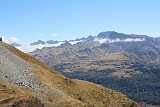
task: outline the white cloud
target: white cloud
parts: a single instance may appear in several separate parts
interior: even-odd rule
[[[133,38],[129,38],[125,39],[125,42],[139,42],[147,40],[144,38],[139,38],[131,39]]]
[[[48,34],[39,33],[38,35],[41,36],[50,36],[55,37],[60,35],[56,33]]]
[[[32,52],[37,49],[41,49],[45,47],[51,47],[55,46],[55,47],[59,46],[64,43],[66,42],[60,42],[56,44],[47,44],[49,43],[44,44],[34,45],[27,44],[17,47],[15,47],[26,53]],[[71,43],[73,45],[79,42],[84,42],[82,40],[80,41],[73,41],[68,43]]]
[[[40,33],[37,35],[42,36],[45,34]]]
[[[81,41],[76,41],[68,42],[73,45],[80,42],[83,42],[83,40],[79,40]]]
[[[2,38],[4,42],[9,44],[15,42],[17,43],[20,42],[20,39],[16,38],[17,37],[12,37],[8,38],[4,36],[2,36]]]
[[[121,39],[118,38],[114,39],[108,39],[110,38],[103,39],[97,39],[99,38],[94,39],[95,42],[104,43],[109,43],[122,42],[139,42],[147,40],[144,38],[136,38],[132,39],[134,38]]]
[[[50,36],[55,37],[55,36],[59,36],[60,35],[56,33],[52,33],[51,35],[50,33]]]
[[[34,45],[28,45],[30,44],[23,45],[19,47],[17,47],[17,48],[26,53],[32,52],[37,49],[41,49],[45,47],[51,47],[55,46],[55,47],[59,46],[65,42],[60,42],[56,44],[47,44],[49,43],[44,44]]]
[[[37,49],[41,49],[45,47],[51,47],[55,46],[55,47],[59,46],[65,42],[60,42],[56,44],[51,44],[45,43],[47,44],[42,44],[31,46],[31,45],[27,43],[27,44],[22,43],[21,40],[15,37],[10,37],[2,36],[3,41],[8,44],[10,44],[15,42],[21,44],[21,46],[15,47],[22,51],[26,53],[32,52]],[[59,34],[57,34],[52,34],[52,36],[55,36]],[[45,35],[43,34],[38,34],[41,35]]]

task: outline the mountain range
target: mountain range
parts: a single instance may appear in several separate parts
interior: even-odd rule
[[[120,91],[128,95],[130,98],[139,102],[144,102],[146,103],[160,105],[160,38],[156,38],[150,37],[146,35],[126,34],[120,33],[113,31],[109,31],[105,32],[101,32],[96,36],[88,36],[87,38],[83,38],[74,40],[66,41],[49,41],[51,42],[40,41],[30,44],[36,46],[43,45],[44,47],[37,49],[35,49],[29,53],[31,55],[42,62],[54,69],[62,73],[66,76],[73,79],[78,79],[85,80],[99,84],[112,89]],[[45,45],[50,43],[52,45],[45,47]]]
[[[0,41],[0,107],[140,107],[142,106],[130,99],[125,95],[117,91],[112,90],[96,84],[86,81],[74,79],[70,79],[66,77],[42,63],[32,57],[9,45]]]

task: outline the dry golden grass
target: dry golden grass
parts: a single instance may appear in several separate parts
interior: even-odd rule
[[[22,98],[27,100],[24,100],[24,105],[32,107],[33,104],[35,106],[34,107],[38,106],[40,100],[46,107],[139,107],[141,106],[128,98],[123,94],[119,92],[111,90],[112,89],[105,88],[99,85],[91,83],[86,81],[76,80],[72,80],[63,76],[63,75],[53,70],[49,67],[45,65],[37,60],[26,54],[13,47],[2,42],[0,42],[0,45],[2,45],[11,51],[15,54],[33,65],[36,69],[37,70],[33,72],[33,76],[36,78],[48,87],[48,88],[39,93],[37,93],[33,90],[29,89],[23,89],[17,86],[13,85],[10,86],[5,84],[0,84],[1,89],[3,88],[4,91],[8,91],[6,92],[8,93],[0,92],[0,101],[6,100],[9,100],[9,102],[17,101],[17,102]],[[0,104],[3,105],[8,104],[8,101],[4,104]],[[33,103],[25,103],[25,102],[33,101],[31,102]],[[8,89],[8,88],[12,88],[12,91]]]
[[[29,91],[25,89],[24,89],[12,84],[10,84],[3,82],[0,81],[0,107],[9,107],[13,106],[20,107],[43,107],[43,105],[37,98],[33,97]]]

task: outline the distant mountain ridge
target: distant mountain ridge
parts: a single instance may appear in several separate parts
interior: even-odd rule
[[[151,37],[144,35],[127,34],[119,33],[112,31],[102,32],[95,36],[90,36],[86,38],[83,38],[83,41],[73,44],[69,41],[62,44],[56,47],[47,47],[31,52],[30,54],[39,60],[67,76],[71,78],[87,80],[92,82],[100,84],[107,87],[121,91],[127,94],[131,98],[138,101],[145,102],[153,104],[157,104],[160,105],[160,93],[159,95],[160,87],[160,76],[159,78],[160,72],[160,39]],[[76,41],[81,40],[80,38]]]
[[[0,97],[0,107],[56,107],[102,107],[106,106],[113,107],[142,107],[142,106],[130,99],[125,95],[121,93],[90,82],[75,79],[73,80],[66,77],[54,70],[28,55],[11,46],[0,41]]]
[[[73,45],[78,44],[76,43],[87,42],[91,42],[91,41],[102,43],[113,43],[118,42],[116,43],[123,42],[141,42],[145,41],[149,42],[154,41],[155,43],[155,38],[150,37],[145,35],[140,35],[128,34],[118,33],[114,31],[108,31],[106,32],[102,32],[100,33],[96,36],[91,36],[91,35],[87,37],[79,38],[78,38],[74,40],[57,41],[51,40],[46,41],[40,40],[39,40],[36,42],[35,42],[28,44],[24,45],[26,44],[13,43],[15,44],[12,43],[11,45],[16,47],[21,50],[27,53],[32,52],[37,49],[41,49],[45,47],[55,47],[59,46],[64,43],[67,42],[68,42]],[[157,37],[156,39],[158,40]]]
[[[18,47],[22,46],[22,45],[15,42],[14,42],[10,44],[11,46]]]

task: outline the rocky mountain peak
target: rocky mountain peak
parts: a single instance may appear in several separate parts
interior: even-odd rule
[[[125,39],[129,37],[128,35],[122,33],[118,33],[114,31],[108,31],[106,32],[102,32],[97,35],[97,38],[103,39],[107,38],[110,39],[114,39],[118,38],[121,39]]]
[[[41,45],[45,44],[45,41],[41,40],[37,40],[39,41],[29,44],[32,45],[36,45],[43,44]]]
[[[66,42],[60,45],[60,47],[69,47],[73,45],[67,41]]]

